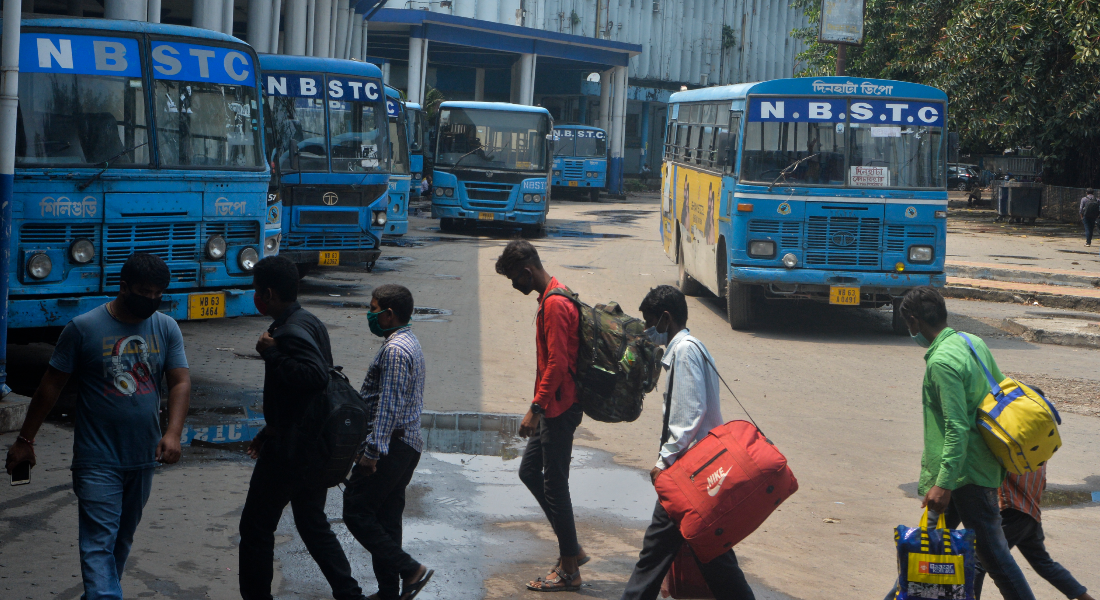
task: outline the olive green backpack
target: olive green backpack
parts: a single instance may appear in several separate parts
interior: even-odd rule
[[[590,306],[581,301],[578,295],[567,288],[556,288],[547,295],[559,295],[573,302],[579,313],[579,345],[575,376],[577,401],[586,415],[598,421],[614,423],[635,421],[640,415],[645,394],[654,389],[659,379],[663,349],[649,341],[643,334],[645,326],[643,321],[625,314],[616,302]]]

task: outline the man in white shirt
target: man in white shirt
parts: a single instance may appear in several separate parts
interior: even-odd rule
[[[695,443],[724,422],[721,415],[718,376],[712,358],[701,342],[691,335],[686,326],[688,311],[685,295],[672,286],[664,285],[650,290],[639,308],[647,326],[646,335],[655,343],[667,346],[662,364],[668,375],[665,393],[664,425],[658,461],[650,473],[653,482]],[[658,595],[662,581],[684,542],[677,523],[672,520],[658,501],[651,522],[646,531],[639,559],[625,589],[621,600],[654,600]],[[732,549],[708,563],[696,562],[716,600],[753,600],[754,596]]]

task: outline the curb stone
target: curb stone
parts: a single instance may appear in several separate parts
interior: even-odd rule
[[[12,393],[0,400],[0,433],[6,433],[17,431],[21,428],[29,406],[30,398]]]
[[[1045,307],[1087,311],[1100,313],[1100,298],[1087,297],[1068,294],[1053,294],[990,289],[948,284],[942,289],[942,293],[945,297],[1009,303],[1032,304],[1036,302]]]
[[[1024,340],[1035,343],[1094,348],[1100,349],[1100,330],[1089,324],[1076,331],[1070,331],[1041,328],[1019,322],[1012,318],[1007,318],[1002,321],[1002,329],[1012,334],[1021,336]],[[1028,321],[1036,321],[1036,319],[1028,319]],[[1095,334],[1088,330],[1096,330]]]

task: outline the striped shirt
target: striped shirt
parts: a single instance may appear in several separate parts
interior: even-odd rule
[[[1009,473],[999,490],[1000,510],[1011,508],[1029,515],[1041,523],[1040,501],[1046,486],[1046,465],[1042,465],[1039,471],[1021,475]]]
[[[421,347],[409,325],[392,333],[382,345],[367,372],[360,393],[367,405],[373,429],[361,446],[360,451],[369,459],[378,459],[388,453],[391,437],[395,430],[404,430],[399,439],[418,452],[422,452],[421,419],[423,404],[425,373],[425,363]]]

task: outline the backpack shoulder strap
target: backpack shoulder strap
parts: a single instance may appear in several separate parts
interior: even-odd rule
[[[991,393],[995,396],[1001,393],[1000,385],[995,379],[987,367],[978,354],[972,340],[964,333],[958,332],[956,333],[965,340],[970,349],[972,354],[982,369],[986,377],[991,389]]]
[[[671,398],[673,387],[675,370],[674,372],[674,363],[670,368],[668,385],[666,391],[664,401],[664,409],[661,442],[660,447],[662,448],[668,441],[671,435],[669,425],[671,406]]]

